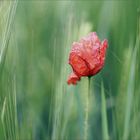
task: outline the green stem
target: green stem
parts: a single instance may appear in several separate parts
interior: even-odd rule
[[[88,136],[89,122],[88,124],[89,118],[89,106],[90,92],[90,81],[91,77],[88,77],[88,83],[87,87],[88,85],[87,91],[88,89],[88,93],[85,100],[86,100],[85,103],[86,103],[85,106],[85,118],[84,125],[85,123],[84,136],[84,140],[88,140]]]

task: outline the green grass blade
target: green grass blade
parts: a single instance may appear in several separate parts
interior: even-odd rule
[[[134,93],[135,81],[134,83],[135,79],[135,71],[136,59],[137,55],[135,54],[137,54],[138,38],[136,44],[136,45],[134,49],[134,51],[132,55],[131,67],[130,70],[129,75],[129,79],[127,89],[126,105],[125,118],[124,122],[124,126],[123,139],[126,140],[129,138],[131,121],[130,123],[131,118],[132,110],[133,101]]]
[[[105,95],[103,81],[101,84],[101,105],[102,103],[101,108],[102,122],[102,134],[103,140],[109,140],[108,124],[107,117],[107,113],[106,100]]]

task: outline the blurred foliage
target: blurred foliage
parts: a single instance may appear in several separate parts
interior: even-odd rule
[[[87,35],[89,32],[96,31],[101,39],[107,38],[109,42],[109,47],[107,51],[107,56],[104,69],[96,76],[92,77],[91,88],[91,92],[89,117],[89,139],[104,140],[108,139],[117,140],[139,140],[140,138],[140,118],[140,86],[140,48],[140,4],[139,0],[129,1],[125,0],[103,1],[60,1],[55,1],[4,1],[0,2],[0,117],[0,138],[3,140],[53,140],[83,140],[84,128],[85,99],[87,95],[87,78],[83,78],[76,86],[68,86],[66,82],[71,69],[68,63],[68,57],[72,42],[78,40],[83,36]]]

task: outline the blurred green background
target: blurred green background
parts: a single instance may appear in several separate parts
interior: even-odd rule
[[[72,68],[68,64],[68,58],[72,42],[77,41],[83,36],[86,36],[89,32],[96,31],[101,40],[108,39],[109,45],[104,69],[97,75],[92,77],[90,101],[88,138],[90,140],[139,140],[140,138],[140,66],[140,0],[119,0],[89,1],[75,0],[67,1],[60,0],[56,1],[35,1],[28,1],[24,0],[14,1],[8,1],[2,0],[0,3],[0,140],[84,140],[85,114],[85,108],[87,93],[87,78],[83,78],[76,86],[68,86],[66,82]]]

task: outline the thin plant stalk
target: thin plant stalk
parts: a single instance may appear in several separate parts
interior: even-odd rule
[[[89,126],[89,107],[90,93],[90,83],[91,77],[88,77],[88,82],[87,87],[88,85],[87,90],[88,93],[85,99],[86,100],[85,103],[85,115],[84,128],[84,140],[88,140],[89,135],[88,134],[89,130],[88,132]]]

